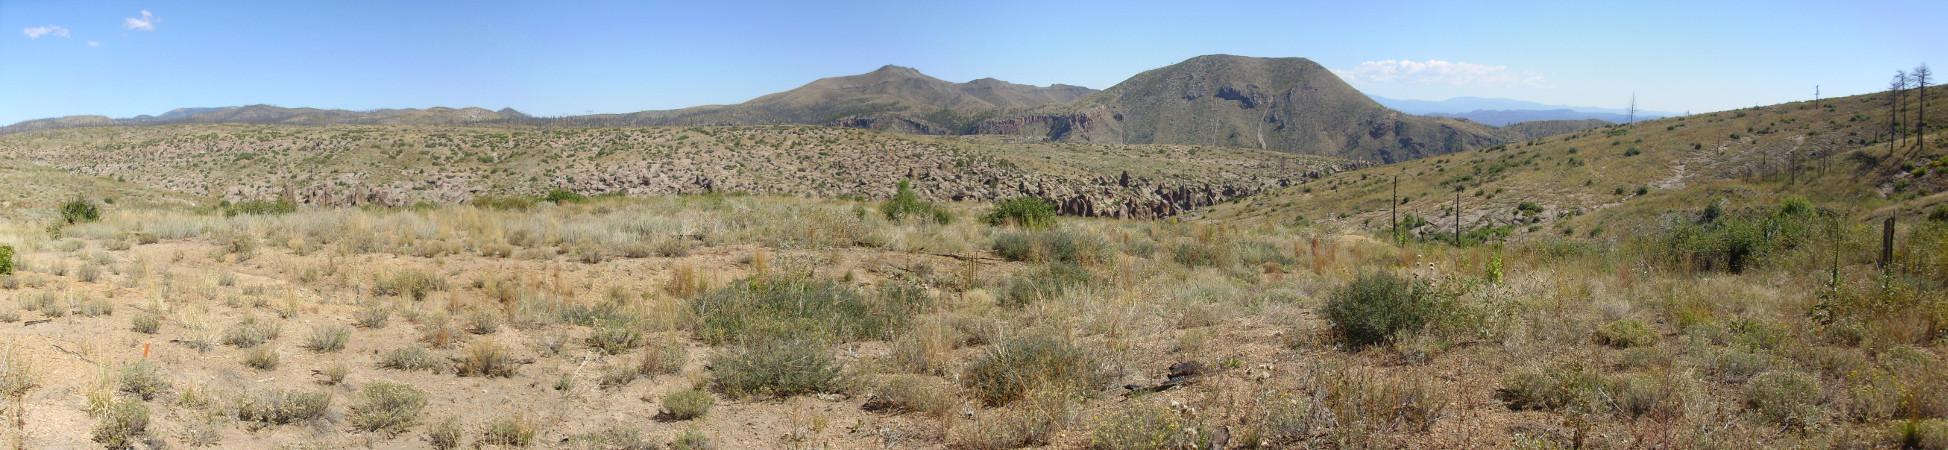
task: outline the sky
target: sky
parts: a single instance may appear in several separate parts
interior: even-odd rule
[[[1399,99],[1437,100],[1465,96],[1518,99],[1552,104],[1622,108],[1635,96],[1640,109],[1695,113],[1811,99],[1817,86],[1825,98],[1883,91],[1895,72],[1927,62],[1948,65],[1948,3],[1939,0],[1834,2],[1765,1],[1501,2],[1494,1],[1226,2],[1022,1],[970,2],[649,1],[525,2],[469,1],[74,1],[0,0],[0,125],[38,118],[91,114],[122,118],[182,108],[257,104],[359,110],[445,106],[510,107],[539,116],[615,113],[737,103],[827,77],[865,73],[886,64],[904,65],[952,82],[989,77],[1036,86],[1060,83],[1103,89],[1138,73],[1206,54],[1309,58],[1333,70],[1365,93]]]

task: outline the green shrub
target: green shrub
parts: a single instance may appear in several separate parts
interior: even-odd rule
[[[457,375],[463,377],[479,376],[488,377],[512,377],[518,364],[510,353],[499,344],[489,339],[481,339],[469,345],[462,357],[457,363]]]
[[[1008,260],[1038,262],[1054,261],[1082,265],[1102,263],[1109,260],[1113,253],[1109,244],[1100,237],[1082,233],[1066,231],[1032,231],[1024,233],[1005,232],[995,235],[992,247],[997,254]]]
[[[743,398],[758,395],[781,397],[830,392],[836,388],[840,368],[819,342],[807,339],[786,341],[772,340],[725,350],[712,355],[711,362],[715,369],[714,389],[733,398]]]
[[[1819,421],[1823,414],[1822,408],[1823,396],[1818,378],[1811,374],[1794,371],[1771,371],[1753,378],[1746,384],[1745,393],[1746,405],[1769,422],[1792,427],[1803,428]]]
[[[427,433],[427,440],[435,449],[444,450],[449,450],[457,448],[461,444],[463,431],[457,417],[448,417],[432,427]]]
[[[94,222],[100,220],[100,206],[92,200],[81,197],[77,197],[62,204],[60,212],[65,223],[70,225],[79,223]]]
[[[998,343],[981,354],[966,368],[962,381],[976,397],[989,405],[1003,405],[1024,397],[1031,389],[1048,388],[1078,392],[1093,392],[1109,381],[1109,374],[1103,372],[1097,359],[1087,351],[1063,337],[1036,334],[1006,340]]]
[[[422,370],[437,373],[445,370],[445,364],[421,347],[412,346],[395,349],[385,353],[377,364],[380,368],[409,371],[418,371]]]
[[[665,396],[663,400],[663,415],[670,419],[677,420],[689,420],[701,417],[714,405],[714,398],[707,392],[695,389],[684,389]]]
[[[328,392],[302,392],[272,389],[252,395],[245,395],[236,408],[237,418],[242,421],[251,422],[253,427],[280,425],[321,417],[329,407],[331,396]]]
[[[15,250],[12,246],[0,245],[0,275],[9,275],[13,274],[16,268],[14,260]]]
[[[475,207],[487,209],[521,211],[527,211],[533,208],[536,201],[533,197],[522,197],[514,196],[512,197],[477,197],[469,203]]]
[[[905,223],[914,218],[931,221],[943,225],[951,223],[953,219],[952,213],[945,208],[929,202],[921,201],[917,193],[912,189],[908,180],[903,180],[898,183],[898,190],[894,197],[882,203],[879,208],[886,218],[896,222]]]
[[[231,217],[241,214],[254,215],[275,215],[288,214],[296,211],[298,205],[290,199],[280,199],[275,201],[255,200],[250,200],[236,203],[225,206],[220,205],[224,216]]]
[[[1052,229],[1057,226],[1055,205],[1038,198],[1027,196],[1021,196],[998,203],[991,212],[983,217],[983,222],[992,226],[1012,225],[1033,230],[1043,230]]]
[[[146,435],[150,419],[150,412],[146,404],[134,398],[112,403],[100,416],[100,421],[93,430],[92,440],[109,449],[129,449],[136,448]]]
[[[587,201],[587,197],[575,192],[564,189],[557,188],[549,191],[543,198],[543,200],[553,203],[559,204],[582,203]]]
[[[643,334],[637,327],[628,325],[611,325],[595,328],[587,339],[589,346],[607,355],[615,355],[623,353],[643,345]]]
[[[1595,336],[1598,343],[1618,348],[1626,348],[1653,345],[1657,343],[1660,337],[1658,331],[1635,319],[1621,319],[1609,323],[1598,329]]]
[[[171,386],[166,375],[162,371],[162,367],[145,359],[135,361],[124,365],[120,377],[118,390],[138,397],[145,401],[151,400],[169,390]]]
[[[139,314],[131,317],[131,322],[132,330],[139,333],[150,334],[154,334],[158,332],[161,325],[161,317],[153,314]]]
[[[530,445],[538,432],[537,425],[523,414],[518,414],[489,422],[483,431],[478,444],[484,446],[525,447]]]
[[[1435,321],[1442,312],[1452,308],[1452,303],[1441,299],[1425,281],[1411,281],[1389,273],[1360,273],[1354,281],[1332,291],[1320,311],[1329,324],[1331,332],[1343,342],[1355,346],[1367,346],[1393,342],[1407,334],[1415,332]]]
[[[1094,450],[1149,449],[1202,449],[1210,446],[1211,430],[1194,416],[1181,410],[1159,406],[1137,405],[1105,418],[1089,434],[1088,448]]]
[[[1503,386],[1497,393],[1497,397],[1504,401],[1511,409],[1558,410],[1577,408],[1586,412],[1591,411],[1600,403],[1597,394],[1608,387],[1608,382],[1598,373],[1579,363],[1565,362],[1521,369],[1504,379]]]
[[[673,450],[711,450],[716,448],[708,436],[693,429],[681,433],[669,443],[669,447]]]
[[[256,347],[246,354],[244,364],[249,367],[260,370],[274,370],[280,363],[280,355],[276,350],[270,347]]]
[[[997,296],[1000,304],[1009,307],[1021,307],[1043,300],[1057,298],[1072,289],[1093,284],[1096,277],[1087,270],[1073,264],[1054,261],[1046,264],[1036,271],[1020,276],[1010,276],[1004,283]]]
[[[417,420],[419,413],[427,403],[427,393],[411,385],[387,382],[375,382],[366,385],[361,389],[361,400],[350,407],[350,420],[354,427],[360,430],[371,432],[381,432],[389,436],[397,435],[413,425]]]
[[[698,339],[713,345],[734,341],[761,341],[787,339],[834,339],[842,342],[887,337],[905,326],[909,319],[927,305],[913,302],[912,298],[874,298],[836,281],[793,274],[752,276],[700,296],[690,302],[691,310],[697,318],[695,333]]]
[[[342,325],[319,325],[313,327],[303,347],[316,352],[323,353],[340,351],[344,349],[351,333],[350,328]]]

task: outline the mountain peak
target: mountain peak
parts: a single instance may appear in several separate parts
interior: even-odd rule
[[[888,64],[869,73],[870,75],[889,76],[912,77],[920,77],[925,76],[916,69],[902,66]]]

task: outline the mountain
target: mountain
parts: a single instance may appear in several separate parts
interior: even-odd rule
[[[106,126],[135,126],[186,123],[234,123],[312,125],[351,124],[371,125],[454,124],[528,118],[510,108],[497,112],[476,108],[383,109],[363,112],[331,109],[303,108],[287,108],[261,104],[248,106],[201,108],[180,108],[155,116],[141,116],[125,119],[112,119],[102,116],[74,116],[26,121],[0,128],[0,134],[6,134],[47,129]]]
[[[580,116],[574,119],[656,126],[807,124],[851,127],[921,134],[961,134],[973,124],[1001,110],[1069,102],[1096,91],[1085,87],[1057,84],[1045,87],[1016,84],[985,77],[965,83],[953,83],[926,75],[912,68],[888,65],[866,74],[824,78],[788,91],[766,95],[737,105],[718,105],[617,115]]]
[[[1028,113],[983,121],[974,128],[974,133],[1034,136],[1051,140],[1147,144],[1175,144],[1243,147],[1371,161],[1392,162],[1489,146],[1502,142],[1491,127],[1467,121],[1410,115],[1390,110],[1351,87],[1321,65],[1303,58],[1260,58],[1225,55],[1206,55],[1142,73],[1105,90],[1071,103],[1037,108]]]
[[[1538,102],[1499,98],[1457,97],[1439,101],[1394,99],[1380,96],[1370,96],[1377,102],[1391,108],[1412,114],[1426,115],[1431,114],[1461,114],[1476,111],[1530,111],[1567,110],[1584,113],[1628,114],[1628,109],[1543,104]],[[1636,112],[1640,120],[1650,117],[1657,118],[1679,116],[1683,114],[1660,111],[1640,110]]]
[[[1594,120],[1610,123],[1623,123],[1631,121],[1631,116],[1623,114],[1584,112],[1567,109],[1555,109],[1553,110],[1476,110],[1463,113],[1429,113],[1424,115],[1436,117],[1462,118],[1494,126],[1502,126],[1533,121],[1571,121]],[[1636,121],[1655,120],[1664,116],[1640,114],[1635,117]]]

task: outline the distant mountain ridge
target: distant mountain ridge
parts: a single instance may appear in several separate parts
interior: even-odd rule
[[[569,126],[737,126],[800,124],[869,129],[914,134],[949,135],[995,134],[1029,137],[1047,141],[1228,146],[1333,157],[1368,162],[1395,162],[1539,137],[1538,133],[1581,130],[1605,124],[1575,119],[1508,128],[1509,116],[1462,115],[1458,118],[1429,117],[1395,110],[1353,88],[1324,67],[1308,59],[1205,55],[1141,73],[1103,91],[1071,85],[1030,86],[985,77],[960,84],[935,78],[908,67],[888,65],[864,74],[823,78],[787,91],[761,96],[739,104],[538,119],[507,107],[496,112],[480,108],[387,109],[364,111],[280,107],[267,105],[176,109],[155,116],[115,119],[99,116],[76,116],[26,121],[0,128],[0,134],[69,127],[198,123],[234,123],[310,125],[348,124],[381,125],[486,123],[509,121],[536,121]],[[1520,105],[1507,100],[1479,99],[1495,105]]]
[[[1441,117],[1463,118],[1494,126],[1500,126],[1520,122],[1542,120],[1580,120],[1593,119],[1616,123],[1624,123],[1630,119],[1629,111],[1625,109],[1552,105],[1529,101],[1495,98],[1459,97],[1438,101],[1393,99],[1379,96],[1369,96],[1387,107],[1411,114]],[[1640,121],[1679,116],[1683,114],[1662,111],[1638,110],[1634,119]]]

